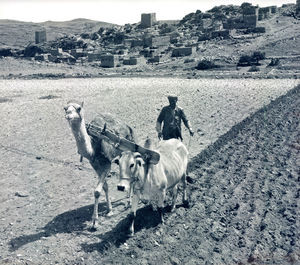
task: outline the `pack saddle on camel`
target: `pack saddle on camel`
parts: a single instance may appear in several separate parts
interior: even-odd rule
[[[145,155],[146,159],[155,163],[159,160],[159,154],[147,150],[136,144],[136,138],[131,127],[108,113],[100,113],[88,124],[85,123],[83,107],[83,103],[77,103],[70,100],[64,108],[65,112],[65,117],[68,121],[76,141],[77,148],[82,160],[82,157],[88,159],[91,165],[98,175],[98,183],[94,192],[95,199],[92,220],[92,228],[96,229],[98,225],[98,206],[100,194],[103,188],[105,193],[108,210],[108,216],[112,214],[112,205],[109,197],[109,193],[107,181],[107,177],[110,173],[112,161],[115,157],[119,156],[123,150],[138,151]]]

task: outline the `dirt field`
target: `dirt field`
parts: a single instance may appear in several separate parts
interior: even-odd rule
[[[0,194],[0,263],[7,264],[248,264],[298,264],[300,260],[299,233],[299,118],[299,88],[291,89],[300,83],[296,80],[225,80],[147,79],[132,79],[116,79],[91,79],[88,84],[83,80],[26,80],[19,86],[20,80],[0,80],[2,126],[0,135],[1,165]],[[75,142],[65,120],[62,107],[70,98],[84,99],[87,122],[98,112],[108,110],[133,126],[142,143],[146,136],[155,137],[154,122],[159,110],[166,102],[165,93],[178,93],[181,104],[190,118],[196,133],[190,146],[190,173],[197,181],[189,186],[191,206],[188,210],[178,203],[175,213],[165,213],[166,225],[158,225],[158,215],[149,208],[142,205],[138,213],[135,238],[128,238],[127,233],[129,211],[124,208],[126,202],[125,195],[116,191],[117,171],[115,167],[109,183],[114,212],[112,217],[105,217],[106,207],[103,196],[98,208],[101,215],[99,231],[93,232],[89,229],[93,206],[93,189],[96,183],[96,177],[87,162],[79,163]],[[185,130],[184,141],[188,146],[189,139]]]

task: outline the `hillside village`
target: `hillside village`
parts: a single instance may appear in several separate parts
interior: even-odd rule
[[[289,60],[292,55],[298,72],[299,58],[300,54],[297,50],[300,32],[293,30],[299,27],[299,0],[296,4],[288,4],[281,7],[273,6],[261,8],[245,2],[240,6],[229,5],[216,7],[204,13],[198,10],[185,16],[179,21],[169,22],[157,21],[155,13],[141,14],[141,23],[127,24],[123,26],[111,26],[101,27],[96,31],[64,36],[51,41],[47,41],[48,32],[44,29],[35,31],[35,44],[31,44],[23,49],[4,48],[0,49],[0,56],[5,57],[23,58],[33,60],[38,62],[65,63],[72,65],[86,65],[104,69],[111,68],[118,72],[143,72],[150,68],[160,70],[166,69],[176,70],[179,66],[183,69],[195,69],[202,70],[224,68],[238,70],[238,67],[253,67],[248,69],[254,72],[259,71],[260,60],[268,59],[268,65],[275,66],[279,65],[279,59]],[[277,28],[290,30],[284,38],[293,38],[288,42],[296,48],[285,50],[279,57],[265,50],[273,36],[276,47],[280,38]]]

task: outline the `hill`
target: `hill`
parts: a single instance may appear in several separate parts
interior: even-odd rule
[[[13,20],[0,20],[0,46],[18,48],[23,48],[29,44],[34,43],[35,39],[35,32],[42,29],[46,29],[47,33],[47,40],[52,41],[56,39],[65,35],[73,35],[80,34],[86,32],[92,32],[96,31],[101,27],[110,27],[116,25],[114,24],[80,18],[74,20],[61,22],[51,21],[42,22],[42,23],[25,22]]]
[[[205,14],[198,10],[194,13],[187,14],[181,21],[159,21],[149,28],[143,28],[139,23],[120,26],[112,24],[81,19],[65,22],[54,22],[50,21],[39,24],[10,21],[0,21],[0,31],[2,25],[5,29],[0,37],[0,46],[10,46],[2,52],[0,77],[42,78],[52,76],[66,77],[73,76],[85,76],[96,77],[105,75],[182,76],[190,78],[215,77],[225,78],[240,77],[297,78],[300,74],[300,55],[299,51],[300,41],[300,34],[299,19],[294,15],[295,5],[279,8],[273,13],[256,21],[255,26],[246,24],[243,20],[243,7],[229,6],[216,7]],[[31,46],[19,51],[11,51],[11,48],[25,46],[34,40],[34,31],[41,28],[41,24],[47,31],[48,42]],[[255,53],[263,54],[264,58],[254,62],[246,61],[246,64],[240,63],[240,58],[250,58]],[[102,65],[101,56],[106,54],[112,55],[114,61],[112,65]],[[36,58],[35,63],[21,59],[33,57],[42,54],[46,54]],[[47,54],[55,52],[57,48],[61,48],[63,52],[49,56]],[[199,66],[200,62],[204,64],[204,68]],[[175,54],[181,50],[184,54]],[[128,58],[133,58],[132,65]],[[72,68],[72,74],[68,69]]]

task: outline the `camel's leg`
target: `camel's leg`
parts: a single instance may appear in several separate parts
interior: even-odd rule
[[[92,164],[92,165],[96,172],[99,180],[96,188],[94,192],[95,201],[94,206],[94,210],[92,219],[93,223],[93,228],[97,229],[98,223],[98,208],[99,198],[103,188],[106,195],[107,204],[108,208],[108,211],[111,212],[112,208],[112,207],[111,203],[109,199],[108,186],[106,182],[106,178],[110,172],[111,168],[111,164],[109,162],[103,163],[103,161],[98,161],[93,163]]]
[[[107,215],[110,216],[113,214],[112,210],[112,206],[109,194],[109,191],[107,181],[105,180],[103,187],[103,189],[105,193],[107,203],[108,211]]]
[[[93,225],[91,226],[96,229],[98,225],[98,206],[100,194],[100,192],[102,189],[103,185],[102,180],[99,180],[99,181],[95,190],[94,193],[95,200],[94,205],[94,209],[92,219]]]

